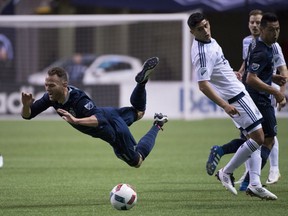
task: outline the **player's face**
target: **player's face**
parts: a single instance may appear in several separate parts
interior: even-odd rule
[[[276,22],[268,22],[266,27],[265,28],[261,28],[261,37],[264,42],[268,45],[271,45],[277,41],[279,36],[280,30],[280,26],[278,21]]]
[[[45,88],[49,96],[49,99],[52,101],[62,102],[65,101],[65,91],[67,88],[67,83],[62,80],[56,75],[50,76],[48,75],[45,80]]]
[[[260,35],[260,25],[262,17],[262,15],[258,14],[260,15],[251,15],[249,18],[249,22],[248,26],[251,34],[252,36],[257,37]]]
[[[205,19],[201,21],[195,28],[191,29],[191,33],[194,35],[196,39],[201,41],[208,42],[211,40],[211,34],[210,25],[208,20]]]

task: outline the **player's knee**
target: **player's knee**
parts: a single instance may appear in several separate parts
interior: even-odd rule
[[[138,164],[133,167],[137,168],[140,168],[141,164],[142,166],[143,159],[141,155],[139,154],[140,155],[139,159]]]
[[[264,144],[264,134],[263,136],[259,136],[255,137],[254,141],[259,145],[260,145]]]
[[[250,138],[252,138],[258,145],[262,145],[264,142],[264,133],[262,129],[258,129],[260,130],[255,131],[250,134]]]
[[[142,119],[145,113],[145,111],[137,111],[137,120],[138,120]]]
[[[264,141],[263,146],[265,146],[271,150],[274,144],[274,137],[266,137]]]
[[[135,165],[129,165],[132,167],[136,168],[140,168],[142,163],[143,162],[139,163]]]
[[[141,166],[141,164],[137,164],[137,165],[133,167],[135,168],[140,168]]]

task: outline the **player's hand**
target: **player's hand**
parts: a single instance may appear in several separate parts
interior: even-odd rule
[[[286,102],[285,95],[285,94],[279,91],[277,91],[273,94],[275,98],[277,103],[280,103],[285,99]]]
[[[28,93],[22,92],[22,97],[21,99],[23,106],[29,106],[33,103],[35,99],[33,97],[31,93]]]
[[[277,74],[275,74],[274,76],[273,74],[272,80],[273,82],[280,86],[282,86],[286,84],[288,77]]]
[[[286,102],[286,97],[284,97],[284,99],[280,102],[277,104],[277,110],[280,111],[281,111],[282,108],[286,105],[287,101]]]
[[[240,116],[240,114],[238,110],[233,106],[229,104],[224,107],[223,108],[226,113],[233,118],[237,116],[236,115]]]
[[[241,81],[242,79],[242,74],[240,72],[236,71],[234,71],[235,74],[238,80]]]
[[[63,109],[57,109],[57,112],[63,117],[61,118],[68,122],[72,124],[76,124],[76,118],[71,114],[67,111]]]

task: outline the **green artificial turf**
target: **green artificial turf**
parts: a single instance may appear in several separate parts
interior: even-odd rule
[[[238,136],[238,133],[230,119],[181,121],[171,120],[165,126],[164,131],[159,133],[155,147],[139,169],[129,167],[115,156],[110,146],[99,139],[95,139],[80,133],[62,121],[41,121],[37,120],[27,121],[0,121],[0,152],[4,158],[4,166],[0,170],[0,215],[6,216],[73,215],[88,215],[111,216],[115,215],[160,216],[183,216],[187,215],[212,216],[218,215],[225,216],[243,216],[247,215],[260,216],[271,215],[286,216],[288,211],[288,186],[287,182],[288,168],[288,119],[279,119],[278,136],[280,143],[280,167],[282,178],[277,184],[267,187],[278,196],[278,201],[265,201],[247,196],[244,192],[239,192],[236,197],[224,189],[214,176],[207,175],[205,165],[211,145],[223,144]],[[119,211],[112,208],[109,201],[110,190],[118,183],[129,183],[135,187],[138,195],[138,201],[135,207],[128,211]],[[130,127],[137,141],[142,137],[151,126],[152,122],[143,120]],[[262,183],[265,183],[268,173],[269,164],[267,164],[262,173]],[[218,169],[225,165],[232,155],[227,155],[221,159]],[[234,174],[236,180],[241,176],[244,170],[243,165]]]

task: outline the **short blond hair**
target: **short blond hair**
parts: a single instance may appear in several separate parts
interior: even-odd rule
[[[69,79],[68,76],[67,72],[62,68],[60,67],[52,67],[54,68],[50,68],[48,71],[48,75],[51,76],[56,75],[61,79],[64,81],[68,82]]]
[[[249,16],[250,18],[250,16],[263,15],[263,14],[262,10],[257,9],[253,9],[255,10],[250,11]]]

